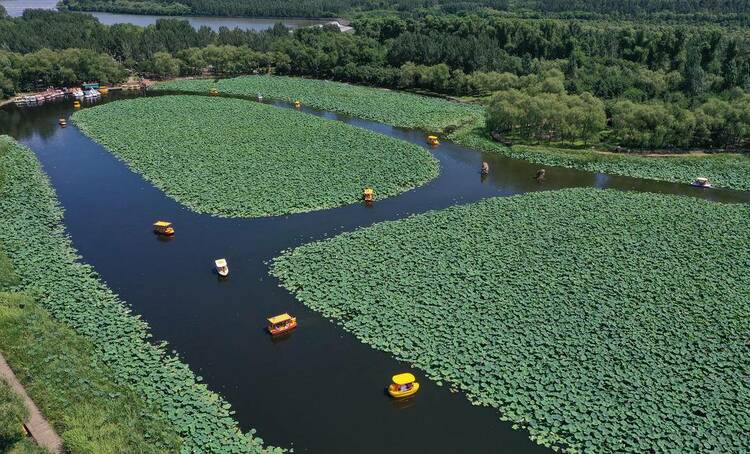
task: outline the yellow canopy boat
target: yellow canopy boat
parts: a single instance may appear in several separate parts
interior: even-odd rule
[[[154,232],[158,234],[169,236],[173,235],[175,232],[171,222],[163,221],[156,221],[153,225]]]
[[[388,388],[388,393],[394,398],[403,398],[411,396],[417,393],[420,386],[413,374],[409,373],[403,373],[392,376],[392,383]]]

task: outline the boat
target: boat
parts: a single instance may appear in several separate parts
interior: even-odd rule
[[[212,88],[209,90],[209,94],[212,96],[218,96],[219,94],[219,92],[217,88]]]
[[[392,382],[388,388],[388,392],[392,398],[404,398],[409,397],[417,393],[420,386],[413,374],[409,373],[402,373],[392,376]]]
[[[65,118],[60,118],[58,121],[59,125],[62,127],[63,127],[67,126],[67,122]]]
[[[104,95],[108,94],[109,90],[109,87],[105,86],[102,86],[98,88],[99,93],[103,95]]]
[[[432,146],[436,146],[440,144],[438,137],[434,135],[428,135],[426,141],[427,139],[427,143]]]
[[[229,271],[226,259],[221,258],[223,259],[219,259],[215,260],[215,264],[217,272],[220,276],[225,277],[229,274]]]
[[[296,318],[291,316],[287,312],[282,314],[268,318],[268,324],[267,329],[272,336],[276,336],[284,334],[289,332],[293,330],[297,327],[297,322]]]
[[[14,98],[14,103],[18,106],[22,106],[26,105],[26,101],[24,97],[20,96]]]
[[[153,229],[155,233],[161,235],[170,236],[174,235],[175,231],[171,222],[163,221],[158,221],[153,224]]]
[[[84,92],[84,99],[91,100],[98,99],[102,96],[101,95],[96,89],[89,89]]]
[[[79,100],[84,98],[84,93],[82,89],[78,87],[75,87],[71,89],[70,88],[69,92],[74,98]]]
[[[366,203],[372,203],[374,200],[374,190],[371,188],[365,188],[363,191],[363,198]]]
[[[708,179],[709,178],[702,177],[698,177],[692,184],[692,186],[702,188],[712,188],[712,185]]]
[[[73,102],[73,106],[76,110],[77,109],[81,108],[81,104],[80,101],[76,100]]]
[[[263,100],[263,96],[259,93],[257,93],[256,98],[258,102],[262,102]]]
[[[82,84],[82,87],[84,91],[91,90],[97,90],[99,87],[99,83],[95,82],[90,82]]]
[[[300,108],[301,106],[301,101],[299,100],[295,100],[293,104],[295,108]]]

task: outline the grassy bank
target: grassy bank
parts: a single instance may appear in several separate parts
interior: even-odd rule
[[[0,452],[11,454],[43,454],[47,452],[38,446],[31,440],[26,437],[21,424],[28,419],[28,412],[25,407],[22,400],[1,377],[0,380]]]
[[[206,94],[213,86],[223,93],[246,96],[255,96],[260,93],[267,99],[274,99],[289,102],[300,100],[305,105],[318,109],[339,113],[353,117],[371,120],[396,126],[437,131],[475,121],[483,115],[484,109],[478,106],[456,103],[442,99],[416,95],[397,91],[353,85],[330,81],[277,76],[247,76],[220,80],[216,83],[210,80],[177,80],[156,84],[151,90],[174,90]]]
[[[294,111],[242,100],[193,96],[162,96],[115,102],[77,112],[72,118],[82,130],[109,149],[171,197],[198,212],[224,216],[251,217],[297,213],[361,202],[363,187],[373,187],[379,198],[392,196],[421,185],[438,175],[438,162],[425,148],[345,124]]]
[[[16,283],[7,289],[18,294],[4,297],[0,310],[0,341],[11,365],[37,404],[60,430],[66,443],[82,452],[209,452],[224,453],[269,451],[259,438],[240,432],[232,416],[229,404],[199,381],[186,364],[167,353],[166,345],[151,343],[148,325],[130,312],[126,304],[99,280],[92,268],[80,262],[62,224],[62,212],[55,195],[32,152],[7,137],[0,137],[0,239],[14,271]],[[134,449],[120,449],[121,443]]]
[[[577,150],[544,146],[518,145],[507,147],[491,140],[481,126],[461,129],[448,136],[450,139],[464,146],[488,152],[496,152],[512,158],[521,159],[542,165],[565,167],[589,171],[664,181],[689,184],[700,176],[709,178],[714,186],[747,191],[750,190],[750,157],[739,154],[693,154],[665,156],[646,156],[630,154],[606,153],[587,150]]]
[[[750,309],[750,233],[746,227],[750,206],[713,203],[692,198],[588,189],[577,189],[493,199],[385,223],[298,248],[274,260],[272,271],[301,302],[337,321],[362,341],[417,366],[434,379],[464,391],[474,404],[498,408],[502,419],[512,421],[543,445],[568,448],[571,452],[614,452],[693,451],[742,452],[750,450],[746,429],[750,416],[750,352],[745,344],[750,325],[747,314]]]

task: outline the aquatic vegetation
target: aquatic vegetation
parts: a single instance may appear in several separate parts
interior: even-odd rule
[[[152,344],[148,325],[130,310],[127,305],[102,282],[91,267],[81,262],[62,224],[63,213],[55,194],[33,153],[6,136],[0,136],[0,168],[5,174],[5,181],[0,191],[0,239],[20,281],[12,290],[27,292],[38,297],[38,303],[58,321],[64,322],[77,333],[92,342],[98,359],[112,371],[115,382],[131,390],[157,408],[181,439],[181,452],[186,454],[198,452],[229,453],[274,451],[279,449],[263,448],[262,441],[251,433],[241,433],[233,417],[230,404],[213,392],[179,358],[167,353],[166,343]],[[137,416],[147,421],[160,416],[146,413]]]
[[[360,202],[364,186],[375,188],[379,199],[395,195],[421,185],[437,176],[439,169],[437,161],[425,148],[341,123],[294,111],[243,100],[194,96],[159,96],[111,103],[80,111],[73,115],[74,122],[86,133],[105,146],[168,195],[195,211],[222,216],[265,216],[303,212]]]
[[[287,251],[273,262],[272,273],[303,303],[340,323],[360,340],[423,369],[431,378],[463,391],[474,404],[498,408],[502,419],[514,422],[539,443],[573,452],[697,452],[748,452],[750,444],[746,429],[750,420],[750,356],[747,335],[750,330],[750,255],[749,206],[712,203],[694,198],[590,189],[576,189],[492,199],[380,224]]]
[[[501,153],[506,156],[545,165],[573,168],[590,171],[656,180],[690,184],[699,176],[708,177],[714,186],[747,191],[750,190],[750,156],[734,154],[648,156],[614,153],[601,153],[585,150],[575,150],[541,146],[519,145],[508,147],[489,139],[483,129],[480,127],[476,129],[462,129],[451,134],[450,139],[462,145],[479,150]]]
[[[451,126],[455,127],[482,117],[485,109],[477,105],[462,104],[442,99],[383,89],[360,86],[330,81],[278,76],[246,76],[236,78],[219,80],[216,84],[211,80],[175,80],[156,84],[152,90],[180,91],[207,94],[210,88],[217,87],[221,93],[248,96],[256,96],[259,92],[264,98],[290,102],[301,100],[302,104],[314,108],[343,114],[348,116],[376,121],[396,126],[432,130],[441,130]]]

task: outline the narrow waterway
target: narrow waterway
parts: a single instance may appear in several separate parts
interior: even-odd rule
[[[289,18],[263,18],[241,17],[199,16],[171,16],[127,14],[100,12],[88,12],[83,14],[90,14],[97,18],[103,25],[111,25],[125,23],[143,26],[154,24],[158,19],[167,18],[179,19],[188,21],[190,25],[197,29],[204,26],[217,31],[222,27],[259,31],[272,28],[276,23],[281,23],[288,28],[293,29],[326,23],[332,19],[324,20]],[[5,7],[9,16],[14,17],[20,17],[25,9],[55,9],[59,0],[0,0],[0,5]]]
[[[222,219],[190,212],[160,192],[73,126],[59,127],[56,119],[72,114],[71,102],[66,101],[35,108],[6,107],[0,111],[0,133],[12,135],[35,151],[65,207],[65,225],[84,260],[93,265],[106,282],[151,324],[155,339],[165,339],[208,384],[231,402],[244,429],[255,428],[268,443],[314,453],[530,452],[545,451],[530,441],[526,432],[512,430],[509,424],[500,421],[496,410],[472,406],[463,395],[435,385],[415,371],[423,385],[419,395],[407,402],[394,402],[383,393],[391,374],[411,368],[361,343],[336,325],[302,306],[268,274],[268,261],[285,249],[378,222],[493,196],[504,196],[532,191],[581,186],[672,193],[729,202],[750,202],[749,193],[720,190],[705,191],[688,186],[547,167],[548,180],[540,185],[532,178],[538,166],[445,143],[433,151],[441,166],[441,176],[425,186],[369,206],[357,205],[296,215],[254,219]],[[424,133],[303,108],[307,112],[424,145]],[[274,343],[264,331],[265,317],[287,311],[297,316],[301,327],[289,337]],[[174,221],[177,232],[172,240],[163,241],[151,234],[150,224],[159,218]],[[223,282],[212,271],[214,258],[227,257],[232,274]],[[490,163],[491,174],[483,180],[477,171],[482,160]]]

